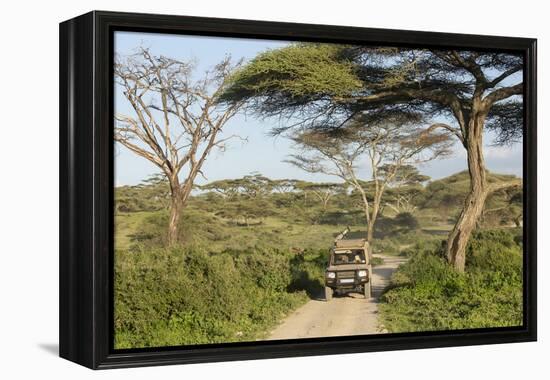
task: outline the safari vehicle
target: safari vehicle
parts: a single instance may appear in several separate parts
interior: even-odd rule
[[[334,240],[334,246],[330,249],[328,265],[325,274],[325,299],[327,302],[331,300],[334,293],[358,292],[363,294],[367,300],[371,298],[372,267],[368,242],[360,233],[350,233],[349,227]]]

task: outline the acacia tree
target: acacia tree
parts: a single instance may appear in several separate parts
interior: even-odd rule
[[[398,214],[403,213],[414,213],[417,207],[414,204],[414,199],[423,192],[422,184],[430,179],[430,177],[420,173],[416,167],[412,165],[403,165],[396,170],[391,181],[388,184],[390,188],[391,201],[385,202],[386,205]],[[386,173],[392,173],[395,169],[390,165],[384,165],[379,170],[384,177]]]
[[[382,199],[389,183],[393,181],[402,166],[426,162],[446,153],[448,149],[448,135],[428,129],[414,128],[403,128],[402,124],[388,122],[387,123],[372,125],[367,129],[360,123],[336,130],[305,130],[293,135],[292,139],[301,152],[292,156],[288,162],[308,172],[321,173],[338,177],[360,194],[367,225],[367,241],[372,244],[375,224],[380,211]],[[359,166],[366,164],[370,169],[371,183],[360,177]]]
[[[212,191],[227,199],[232,200],[239,196],[250,199],[259,198],[263,197],[271,193],[276,185],[276,182],[258,173],[252,173],[241,178],[214,181],[198,187],[202,190]],[[287,182],[288,180],[282,180],[280,186],[286,190],[286,186],[290,186]]]
[[[280,194],[286,194],[290,193],[295,190],[300,181],[295,179],[274,179],[276,180],[271,180],[272,186],[272,190]]]
[[[201,168],[213,148],[224,149],[224,143],[235,136],[221,136],[222,127],[235,115],[241,105],[241,101],[223,105],[217,102],[218,97],[227,88],[229,75],[240,63],[233,65],[228,56],[199,79],[195,79],[193,61],[185,62],[163,56],[155,56],[147,49],[141,48],[138,53],[125,57],[118,57],[113,68],[117,85],[121,90],[132,111],[129,115],[117,113],[114,135],[116,141],[134,153],[146,159],[158,167],[166,178],[170,186],[171,201],[168,231],[168,244],[175,244],[178,234],[178,225],[181,213],[193,188],[196,177],[202,173]]]
[[[222,179],[224,180],[219,180],[207,183],[207,184],[199,186],[199,189],[212,192],[217,194],[224,199],[229,200],[233,200],[239,193],[239,187],[236,182],[238,180],[230,179]]]
[[[483,138],[485,127],[497,131],[496,143],[509,143],[522,135],[522,99],[523,87],[521,75],[523,64],[522,56],[506,53],[454,50],[438,50],[364,47],[315,44],[296,44],[280,49],[267,52],[257,57],[233,77],[233,84],[221,98],[228,102],[246,100],[250,108],[259,115],[286,118],[286,122],[276,133],[298,126],[302,127],[323,124],[330,128],[337,128],[357,115],[368,113],[373,117],[397,110],[413,110],[433,119],[439,118],[432,128],[444,129],[455,136],[467,152],[467,161],[470,180],[470,189],[457,222],[449,235],[446,248],[448,261],[459,271],[464,271],[466,245],[480,215],[488,194],[503,187],[519,185],[518,181],[488,184],[483,149]]]
[[[480,223],[497,223],[501,225],[512,225],[516,227],[521,227],[523,222],[523,194],[520,188],[506,188],[492,194],[487,201],[487,205],[484,210],[480,219]]]
[[[520,181],[488,183],[483,150],[483,140],[485,125],[499,133],[496,143],[508,143],[521,136],[523,120],[521,96],[523,92],[522,77],[514,74],[521,72],[523,65],[522,57],[509,54],[472,52],[468,51],[406,50],[377,51],[370,49],[357,49],[349,55],[363,61],[362,69],[366,72],[371,68],[378,69],[378,81],[372,75],[366,74],[370,81],[367,91],[354,100],[362,111],[396,106],[420,108],[429,116],[445,116],[447,121],[433,124],[433,128],[442,128],[453,134],[467,151],[467,161],[470,180],[470,189],[459,217],[447,240],[446,251],[448,261],[459,271],[464,271],[467,244],[481,214],[488,195],[502,188],[519,185]],[[376,61],[385,56],[385,62],[394,62],[387,67],[383,67]]]
[[[271,193],[273,188],[273,184],[272,180],[265,176],[256,172],[251,173],[239,179],[234,180],[235,185],[239,188],[239,192],[246,197],[251,199],[260,198],[266,196]]]
[[[329,203],[332,198],[337,195],[344,193],[346,189],[341,183],[323,183],[305,182],[301,182],[298,186],[299,190],[305,193],[311,193],[318,199],[322,206],[323,210],[323,215],[326,211]],[[295,164],[295,162],[298,158],[295,157],[294,160],[289,160],[288,162]]]

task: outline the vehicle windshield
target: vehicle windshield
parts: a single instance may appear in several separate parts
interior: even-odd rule
[[[349,250],[335,251],[333,257],[333,265],[352,264],[356,264],[365,263],[365,255],[364,250],[360,249],[355,250]]]

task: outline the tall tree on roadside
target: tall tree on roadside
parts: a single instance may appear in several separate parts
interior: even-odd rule
[[[379,214],[383,196],[389,183],[391,183],[404,165],[410,165],[430,161],[449,151],[448,134],[414,127],[404,128],[400,122],[387,120],[386,123],[364,127],[363,123],[356,123],[344,128],[329,130],[315,130],[307,129],[296,134],[292,138],[301,153],[292,155],[288,162],[310,173],[321,173],[338,177],[360,194],[367,225],[367,240],[372,245],[375,225]],[[366,177],[360,175],[365,167],[370,168],[370,176]],[[368,194],[372,188],[372,194]]]
[[[183,62],[163,56],[155,56],[147,49],[141,48],[138,53],[125,57],[117,57],[114,67],[116,83],[132,111],[129,115],[117,113],[114,135],[116,141],[134,153],[146,159],[159,168],[169,183],[171,199],[168,233],[168,242],[171,246],[176,242],[178,235],[178,226],[181,213],[193,188],[196,177],[202,173],[201,169],[210,152],[215,148],[224,150],[225,142],[235,136],[221,136],[222,129],[239,109],[242,103],[238,101],[223,105],[217,102],[218,98],[227,88],[229,75],[239,64],[233,65],[228,56],[199,79],[195,79],[193,62]]]
[[[431,128],[445,130],[455,136],[467,152],[467,160],[470,179],[470,189],[457,222],[449,235],[446,249],[449,262],[459,271],[464,271],[466,245],[480,215],[488,194],[501,188],[519,185],[518,181],[488,184],[483,149],[483,134],[486,127],[497,133],[496,143],[510,143],[522,135],[523,57],[510,53],[484,52],[478,51],[381,48],[312,44],[294,44],[287,47],[267,52],[258,56],[232,78],[233,82],[221,99],[229,104],[245,100],[252,111],[263,116],[275,116],[285,119],[285,124],[273,132],[278,133],[296,127],[304,128],[323,125],[329,128],[338,128],[358,115],[368,114],[373,117],[397,110],[418,112],[436,121]]]

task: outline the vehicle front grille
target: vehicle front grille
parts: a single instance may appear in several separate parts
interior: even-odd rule
[[[340,278],[354,278],[355,276],[355,271],[340,271],[338,272],[337,273],[337,277]]]

